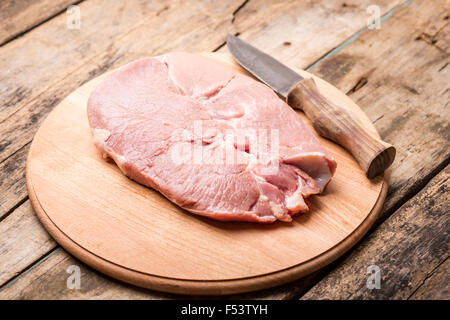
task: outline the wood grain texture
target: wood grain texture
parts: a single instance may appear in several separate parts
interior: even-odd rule
[[[70,5],[80,1],[72,0],[23,0],[19,1],[9,0],[4,0],[0,2],[0,45],[23,33],[50,18],[65,9]]]
[[[26,159],[29,149],[29,144],[19,150],[10,157],[0,164],[0,220],[27,197],[27,192],[25,182],[25,165]]]
[[[326,276],[323,280],[304,295],[301,299],[407,299],[421,286],[431,272],[444,260],[448,257],[450,242],[450,216],[448,212],[448,197],[450,186],[450,166],[449,166],[431,180],[427,186],[413,198],[403,205],[394,215],[389,218],[361,243],[339,267]],[[365,270],[372,265],[377,265],[381,271],[381,289],[367,289],[368,275]],[[439,289],[443,287],[436,287],[427,297],[444,294]],[[448,273],[445,277],[447,285],[450,277]]]
[[[388,196],[384,208],[381,221],[388,217],[407,200],[415,194],[437,173],[449,163],[448,151],[450,140],[448,104],[449,104],[449,85],[447,80],[450,76],[448,67],[449,55],[438,48],[418,38],[425,30],[429,33],[442,29],[447,23],[441,1],[414,1],[407,6],[396,11],[392,17],[383,23],[380,30],[368,31],[335,56],[323,62],[318,68],[317,73],[349,93],[351,97],[360,104],[385,139],[397,147],[397,159],[393,165]],[[337,266],[338,274],[343,278],[348,270]],[[401,258],[398,265],[406,262]],[[358,262],[353,260],[347,264]],[[444,254],[441,259],[446,259]]]
[[[0,162],[5,162],[10,157],[14,157],[8,163],[14,170],[0,171],[0,176],[5,186],[14,184],[17,190],[25,191],[25,178],[17,178],[23,174],[25,158],[23,152],[16,156],[18,150],[29,144],[38,126],[46,116],[60,100],[83,83],[113,67],[143,56],[160,53],[164,46],[177,50],[185,50],[188,43],[190,48],[202,50],[211,50],[221,43],[223,35],[204,27],[205,23],[216,28],[225,28],[239,2],[235,1],[224,5],[217,2],[198,3],[189,10],[184,6],[168,6],[165,1],[139,1],[115,2],[98,0],[80,4],[82,19],[82,28],[78,30],[68,30],[65,26],[66,16],[59,16],[35,29],[24,37],[9,43],[0,49],[0,63],[7,64],[8,68],[0,68],[0,146]],[[7,192],[5,202],[0,202],[0,218],[26,197],[26,192]],[[165,21],[174,21],[182,18],[191,23],[181,31]],[[217,12],[212,22],[210,17],[205,17],[205,12]]]
[[[65,16],[57,17],[38,27],[24,37],[13,41],[0,50],[1,61],[9,66],[0,70],[0,78],[3,84],[1,94],[0,159],[7,159],[5,163],[9,169],[0,171],[3,195],[0,216],[7,214],[26,197],[24,173],[25,151],[18,153],[16,149],[28,144],[41,121],[62,98],[82,83],[107,70],[141,55],[156,54],[176,41],[174,49],[183,50],[187,48],[209,50],[217,47],[225,38],[227,32],[242,32],[246,37],[246,30],[272,50],[272,54],[285,54],[284,60],[291,59],[305,67],[365,25],[365,8],[372,2],[363,0],[358,6],[344,7],[338,2],[324,4],[299,2],[283,6],[281,2],[264,4],[249,2],[233,16],[233,12],[241,5],[241,0],[227,5],[217,2],[209,4],[199,3],[187,13],[183,6],[179,11],[176,3],[136,1],[130,1],[125,4],[106,1],[90,1],[80,5],[82,16],[82,29],[69,31],[65,27]],[[341,28],[326,32],[326,37],[319,37],[305,48],[302,41],[296,39],[301,31],[303,37],[313,38],[320,32],[324,33],[320,26],[331,18]],[[385,13],[402,1],[380,1],[381,13]],[[186,28],[181,30],[168,23],[182,17],[188,22]],[[209,28],[201,27],[211,23],[221,29],[211,36]],[[205,12],[214,12],[215,24],[203,17]],[[126,49],[138,41],[142,44],[141,49],[130,51]],[[159,31],[162,23],[166,31],[164,37],[155,36]],[[298,19],[283,19],[284,14],[290,16],[294,9]],[[290,41],[289,45],[271,41],[275,38]],[[286,30],[276,24],[282,20]],[[34,52],[33,56],[29,57],[25,52]],[[150,17],[154,24],[144,21]],[[189,18],[188,14],[194,14],[195,18]],[[316,20],[315,24],[305,23]],[[148,30],[156,30],[149,35]],[[148,35],[140,36],[145,31]]]
[[[445,18],[445,10],[437,7],[436,2],[430,2],[429,8],[422,8],[415,0],[405,8],[398,10],[382,24],[381,30],[366,31],[352,44],[340,52],[359,46],[355,54],[337,55],[327,59],[317,68],[313,70],[358,100],[365,99],[360,104],[385,138],[392,129],[389,142],[397,144],[406,141],[397,159],[391,180],[396,189],[390,193],[383,215],[388,216],[403,202],[414,195],[445,163],[444,149],[437,146],[447,144],[442,127],[442,116],[429,116],[422,114],[409,117],[407,111],[421,105],[424,96],[424,106],[433,110],[432,114],[445,114],[445,94],[448,75],[448,62],[445,55],[440,55],[435,52],[448,47],[448,32],[442,32],[449,27]],[[367,15],[364,9],[374,1],[364,1],[359,5],[345,7],[338,1],[317,2],[313,5],[306,2],[284,5],[259,4],[251,0],[236,14],[232,32],[241,32],[241,37],[288,64],[306,67],[364,26]],[[18,62],[15,67],[5,68],[0,71],[13,70],[3,76],[12,78],[8,90],[22,89],[15,91],[2,92],[1,105],[25,107],[29,110],[8,123],[4,121],[0,127],[0,152],[6,151],[6,157],[17,151],[17,147],[6,148],[8,141],[18,141],[17,146],[29,143],[40,121],[64,96],[91,77],[85,72],[69,72],[71,65],[60,64],[67,72],[48,69],[36,66],[23,68]],[[66,287],[64,273],[57,282],[45,276],[41,263],[26,273],[27,282],[19,279],[1,291],[3,295],[21,297],[20,292],[26,292],[26,297],[38,299],[43,296],[54,298],[71,298],[78,295]],[[31,51],[40,56],[52,55],[52,59],[59,60],[64,58],[52,53],[57,48],[51,39],[59,32],[59,24],[52,20],[33,30],[33,35],[47,40],[45,45],[34,51],[34,46],[27,41],[17,39],[0,49],[3,54],[2,63],[12,60],[18,50]],[[112,62],[112,67],[125,61],[127,54],[126,50],[113,51],[115,47],[109,47],[108,36],[101,36],[93,42],[90,33],[82,31],[83,37],[78,38],[69,33],[64,36],[79,46],[65,51],[65,55],[71,57],[82,49],[88,57],[92,52],[86,42],[102,43],[110,58],[95,59],[95,65],[88,64],[80,69],[97,67],[97,73],[108,69],[108,61]],[[247,298],[294,298],[304,292],[327,271],[323,270],[316,278],[307,278],[273,289],[237,296]],[[80,297],[85,298],[104,293],[109,297],[120,297],[126,292],[141,293],[140,289],[115,283],[87,268],[83,273],[86,279],[97,278],[103,279],[97,290],[84,291]],[[7,199],[11,205],[25,198],[24,158],[18,157],[13,171],[0,170],[0,182],[20,186],[18,194],[11,192]],[[27,95],[40,79],[21,88],[22,81],[32,75],[46,80],[53,73],[56,81],[49,90],[42,89]],[[104,23],[101,10],[85,5],[82,9],[84,13],[93,12],[88,22]],[[377,1],[383,14],[402,1]],[[59,266],[53,255],[45,262],[50,264],[47,271],[58,270]],[[436,80],[430,86],[420,79],[423,73]],[[329,19],[336,20],[340,28],[322,28],[328,24]],[[413,87],[406,88],[401,85],[400,79],[412,80]],[[115,6],[110,6],[111,16],[119,16],[122,12]],[[159,46],[159,39],[152,39],[146,45],[150,48]],[[34,233],[26,228],[17,228],[17,233]],[[147,298],[155,297],[155,292],[145,291]],[[385,31],[393,31],[394,41],[389,41],[391,35]],[[20,126],[15,126],[22,117],[26,119]],[[374,68],[377,73],[376,83],[372,77]],[[413,40],[424,33],[431,36]],[[65,252],[59,251],[67,260],[71,259]],[[400,57],[411,62],[404,66]],[[114,58],[119,55],[123,55],[115,65]],[[14,249],[18,251],[27,249],[18,245]],[[108,26],[117,32],[118,25]],[[305,46],[304,37],[312,40]],[[418,162],[410,163],[413,154]],[[376,69],[377,64],[382,64],[384,68]],[[433,45],[433,34],[438,41]],[[432,102],[436,96],[437,108]],[[27,281],[33,284],[28,290]],[[438,132],[433,132],[433,125],[437,128]],[[357,20],[360,25],[350,23]],[[426,13],[423,19],[420,12]],[[322,35],[314,39],[315,34]],[[17,47],[11,43],[20,43]],[[400,127],[408,128],[405,132]],[[219,45],[220,41],[210,47]]]
[[[0,289],[0,299],[59,299],[63,300],[68,299],[131,299],[136,300],[147,299],[184,299],[188,298],[187,296],[181,295],[168,294],[141,288],[121,282],[106,276],[88,267],[87,265],[68,254],[62,249],[58,249],[54,252],[46,256],[32,268],[28,270],[16,279]],[[258,292],[236,295],[218,297],[213,295],[209,298],[231,299],[281,299],[294,298],[290,294],[295,292],[284,290],[285,285],[280,287],[264,290]],[[67,281],[69,274],[65,271],[72,265],[80,266],[81,272],[81,286],[80,290],[72,290],[67,288]],[[189,297],[195,299],[199,298],[204,299],[207,297]]]
[[[80,261],[76,259],[58,246],[43,228],[28,200],[18,208],[7,219],[14,221],[25,219],[33,223],[12,223],[4,229],[14,229],[14,237],[5,241],[1,251],[6,257],[1,263],[3,270],[0,286],[0,299],[162,299],[186,298],[181,296],[143,289],[113,279],[90,268]],[[291,299],[299,296],[296,288],[301,287],[288,284],[274,288],[248,293],[219,297],[229,299]],[[81,290],[71,290],[67,288],[66,282],[69,275],[66,271],[70,265],[76,265],[80,267],[82,277]],[[301,283],[305,284],[309,277],[301,279]],[[6,284],[5,284],[13,276],[19,276]],[[26,241],[15,241],[18,237]],[[29,246],[34,247],[30,253]]]
[[[385,211],[387,216],[409,197],[415,193],[438,171],[442,169],[449,162],[450,134],[450,115],[448,111],[450,98],[450,69],[447,65],[450,61],[449,52],[444,52],[435,46],[419,39],[424,30],[442,30],[442,23],[448,24],[444,12],[450,12],[450,1],[424,1],[416,0],[407,6],[398,10],[393,16],[381,25],[381,30],[366,31],[354,42],[334,56],[322,63],[314,72],[345,92],[349,92],[350,96],[358,103],[375,125],[383,139],[397,148],[397,157],[392,167],[391,183]]]
[[[73,92],[51,113],[34,138],[27,162],[27,180],[30,197],[39,217],[53,237],[70,252],[88,264],[114,277],[137,285],[170,292],[189,294],[225,294],[255,290],[296,279],[322,267],[340,255],[361,238],[375,220],[385,196],[386,187],[381,176],[369,181],[351,155],[329,141],[321,141],[334,156],[339,166],[324,196],[311,198],[310,212],[294,219],[295,223],[264,225],[218,222],[188,214],[154,191],[141,186],[124,177],[115,165],[104,161],[93,144],[86,116],[86,106],[89,95],[100,79],[95,79]],[[316,77],[317,88],[329,99],[348,106],[366,127],[375,134],[373,126],[355,104],[343,94]],[[213,58],[241,70],[229,56],[216,54]],[[311,76],[304,72],[300,72],[304,76]]]
[[[0,299],[156,299],[167,298],[168,296],[160,293],[138,288],[133,286],[122,283],[98,273],[66,253],[61,249],[57,249],[38,263],[35,268],[30,269],[17,279],[0,290]],[[81,275],[80,290],[67,288],[67,280],[70,275],[67,271],[70,266],[76,266],[80,267]]]
[[[21,146],[29,144],[34,133],[44,117],[62,98],[82,83],[107,70],[141,55],[157,54],[174,41],[178,43],[173,49],[184,50],[188,49],[210,50],[219,46],[228,32],[249,32],[272,48],[274,43],[274,54],[286,53],[285,59],[306,57],[301,63],[306,66],[365,25],[365,9],[370,1],[362,1],[359,6],[344,7],[338,2],[322,4],[301,2],[284,5],[280,2],[254,4],[252,0],[234,14],[243,2],[237,1],[228,5],[217,2],[208,4],[200,2],[187,13],[183,6],[179,11],[176,2],[130,1],[125,4],[107,1],[92,1],[80,4],[82,19],[82,29],[69,32],[65,27],[65,16],[57,17],[45,23],[23,37],[15,40],[0,49],[0,62],[7,63],[8,68],[0,69],[0,79],[5,86],[0,87],[0,122],[0,159],[8,159],[2,163],[9,169],[0,170],[1,196],[0,218],[6,214],[20,214],[11,211],[27,197],[24,176],[26,147],[16,151]],[[330,12],[334,12],[331,18],[341,27],[332,31],[333,36],[316,38],[323,41],[310,43],[305,49],[302,41],[296,40],[298,32],[310,38],[323,31],[320,27],[321,21],[326,22],[330,17]],[[381,12],[384,13],[402,1],[380,1]],[[34,259],[24,257],[21,265],[10,269],[11,275],[20,272],[24,265],[33,263]],[[186,29],[178,30],[177,25],[169,22],[183,18],[186,22]],[[136,41],[142,43],[142,49],[136,52],[126,49]],[[283,19],[284,15],[290,15],[294,8],[298,19]],[[203,28],[207,24],[220,27],[215,34],[210,32],[210,28]],[[215,12],[211,16],[218,24],[204,18],[205,12]],[[154,35],[160,31],[161,23],[166,31],[163,38]],[[288,45],[272,42],[274,38],[292,42]],[[17,232],[26,234],[34,231],[18,227]],[[17,254],[26,249],[18,245],[13,248]],[[278,21],[283,21],[286,30],[277,26]],[[282,288],[277,297],[286,297]],[[267,291],[263,291],[261,297],[271,294]],[[26,52],[33,52],[32,61]],[[37,251],[41,254],[46,254],[47,250]],[[6,120],[17,112],[15,118]],[[149,18],[155,23],[144,22]],[[304,24],[314,20],[316,24]],[[302,47],[302,56],[297,54]],[[156,31],[148,35],[149,30]],[[143,30],[147,36],[141,36]]]
[[[29,201],[27,201],[14,211],[16,213],[5,218],[0,225],[0,286],[41,257],[43,253],[47,252],[54,248],[57,244],[51,238],[37,219],[32,209]],[[20,232],[23,230],[27,230],[27,232]]]
[[[0,118],[0,162],[30,141],[41,121],[61,99],[85,82],[114,67],[141,57],[155,55],[170,51],[182,50],[189,51],[211,51],[220,44],[231,24],[232,13],[241,3],[236,0],[224,3],[207,1],[190,3],[183,1],[176,1],[169,6],[165,1],[115,1],[99,0],[80,3],[82,27],[78,30],[66,29],[66,17],[62,15],[31,31],[27,36],[9,43],[0,50],[0,61],[8,64],[8,68],[0,70],[1,93]],[[189,21],[181,29],[170,21]]]
[[[173,3],[149,1],[110,2],[98,0],[79,4],[82,15],[82,29],[69,31],[65,26],[65,17],[59,16],[6,46],[0,50],[0,61],[8,62],[8,70],[0,70],[0,81],[5,84],[1,93],[0,121],[4,124],[0,129],[0,161],[30,141],[41,121],[61,99],[82,84],[107,70],[140,57],[155,55],[174,50],[197,51],[210,51],[222,44],[228,32],[243,32],[249,22],[252,27],[249,32],[278,38],[283,39],[284,31],[277,26],[280,21],[293,35],[302,32],[302,37],[319,39],[302,48],[302,56],[307,57],[299,67],[313,62],[349,36],[365,26],[366,15],[365,8],[371,4],[370,0],[362,1],[359,7],[343,8],[341,2],[332,2],[325,5],[308,2],[295,2],[295,5],[283,6],[279,2],[252,6],[246,12],[248,4],[233,17],[233,13],[241,4],[241,0],[227,3],[205,1],[189,4],[179,1]],[[335,12],[334,21],[339,28],[331,31],[321,30],[319,21],[330,19],[330,12]],[[279,44],[278,52],[288,52],[287,59],[295,52],[298,59],[298,49],[303,42],[296,41],[289,47]],[[381,14],[385,12],[401,1],[380,1]],[[284,15],[291,15],[294,9],[297,14],[296,19],[280,19]],[[170,21],[187,21],[182,29]],[[31,57],[27,52],[35,52]]]
[[[25,37],[15,40],[0,49],[0,63],[7,63],[8,68],[0,68],[0,82],[5,85],[0,87],[0,163],[30,142],[39,125],[48,113],[67,95],[83,83],[104,72],[132,60],[145,56],[154,55],[173,50],[196,51],[211,51],[222,44],[228,32],[241,32],[245,38],[250,35],[270,53],[297,68],[305,68],[351,35],[365,26],[366,8],[372,0],[364,0],[357,6],[343,7],[341,2],[291,2],[285,5],[281,2],[262,3],[250,1],[233,16],[243,1],[221,2],[196,2],[192,4],[181,5],[177,2],[155,1],[121,1],[94,0],[79,4],[83,27],[79,30],[69,30],[65,27],[66,17],[58,16],[35,29]],[[25,195],[21,193],[8,198],[8,203],[1,207],[0,216],[12,209],[16,202],[22,201]],[[386,1],[378,1],[382,15],[402,1]],[[326,30],[320,26],[331,20],[338,28]],[[17,168],[16,176],[24,174],[23,158]],[[187,21],[181,30],[173,21]],[[21,179],[13,182],[24,189],[25,181]],[[0,172],[0,178],[10,180],[13,174],[4,175]],[[291,41],[289,46],[272,39]],[[305,48],[303,38],[311,40]],[[302,39],[297,37],[301,31]],[[291,15],[295,11],[296,19]],[[278,25],[282,21],[283,29]]]
[[[446,260],[443,262],[430,273],[427,276],[413,294],[409,296],[409,300],[450,300],[450,261],[447,257]]]
[[[380,10],[380,15],[384,15],[406,1],[400,0],[379,0],[375,1],[367,0],[355,1],[351,3],[345,0],[331,1],[289,1],[277,0],[273,1],[257,0],[251,0],[236,14],[233,26],[235,32],[240,32],[239,37],[248,42],[279,60],[284,62],[292,68],[305,69],[350,38],[356,33],[366,28],[368,16],[367,9],[370,5],[377,5]],[[226,51],[225,47],[220,50]]]

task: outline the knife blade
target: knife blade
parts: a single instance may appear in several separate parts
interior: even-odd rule
[[[393,163],[396,152],[395,148],[367,131],[353,114],[346,108],[332,102],[321,93],[312,78],[304,78],[300,75],[277,60],[233,35],[228,35],[226,43],[231,54],[241,66],[285,99],[291,107],[302,110],[320,135],[333,141],[344,147],[353,155],[368,178],[373,178],[384,171]]]
[[[270,56],[232,35],[227,35],[227,47],[232,55],[239,63],[243,67],[252,74],[259,80],[269,86],[276,92],[286,98],[290,89],[297,83],[304,78],[294,71]]]

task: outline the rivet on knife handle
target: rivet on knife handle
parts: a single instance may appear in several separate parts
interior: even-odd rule
[[[366,130],[353,115],[344,108],[336,105],[330,101],[320,93],[313,79],[309,78],[300,81],[291,89],[287,96],[287,101],[290,106],[304,111],[304,112],[320,135],[325,137],[339,144],[348,150],[352,154],[366,174],[367,178],[372,178],[383,172],[391,165],[394,160],[396,152],[395,148],[391,145],[375,137]]]

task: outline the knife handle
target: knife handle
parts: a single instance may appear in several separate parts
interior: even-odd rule
[[[352,154],[368,177],[370,179],[385,171],[391,165],[395,158],[396,150],[393,146],[383,141],[369,133],[351,113],[344,108],[333,103],[321,94],[312,78],[308,78],[300,81],[291,89],[287,96],[287,102],[291,107],[302,110],[312,123],[317,132],[322,136],[327,138],[337,143],[345,148]]]

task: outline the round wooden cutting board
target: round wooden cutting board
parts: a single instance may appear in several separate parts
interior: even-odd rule
[[[266,288],[298,279],[330,263],[356,243],[366,232],[376,219],[386,195],[387,183],[383,175],[369,181],[350,154],[335,144],[325,139],[320,140],[334,156],[338,164],[336,173],[323,195],[310,197],[310,211],[296,216],[291,223],[278,222],[268,225],[240,222],[221,222],[198,216],[181,209],[156,192],[126,178],[113,162],[105,161],[94,146],[87,119],[86,106],[88,96],[104,75],[87,83],[72,93],[53,110],[35,136],[28,156],[26,177],[29,195],[38,217],[48,231],[67,251],[94,268],[110,276],[139,286],[173,293],[190,294],[232,294]],[[315,78],[320,90],[332,101],[350,108],[367,128],[377,136],[376,130],[361,109],[339,90],[322,80]],[[207,54],[208,56],[245,73],[227,54]],[[313,75],[298,70],[305,78]]]

